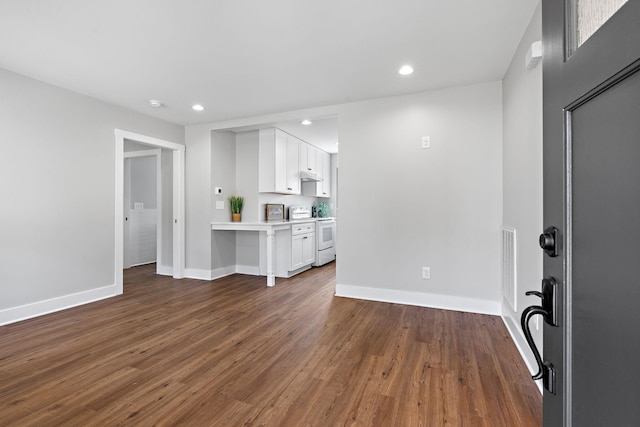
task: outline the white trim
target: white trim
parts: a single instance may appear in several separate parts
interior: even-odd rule
[[[209,281],[213,279],[211,270],[200,269],[186,268],[185,271],[185,277],[193,279],[204,280]]]
[[[116,129],[115,138],[115,225],[115,259],[114,263],[115,279],[115,293],[119,295],[123,293],[123,269],[124,247],[124,213],[123,215],[124,204],[124,137],[120,137]]]
[[[335,296],[368,300],[434,308],[484,314],[497,315],[501,315],[501,303],[497,301],[485,300],[436,294],[423,293],[395,290],[337,284]]]
[[[124,169],[124,139],[153,146],[174,150],[173,190],[174,209],[173,252],[173,278],[184,278],[185,252],[184,217],[184,190],[184,159],[185,145],[175,143],[119,129],[114,129],[115,144],[115,254],[114,267],[116,294],[123,294],[123,203]]]
[[[194,279],[211,281],[220,278],[231,275],[236,273],[236,265],[231,266],[223,267],[212,270],[185,268],[185,277]]]
[[[116,284],[54,298],[11,308],[0,310],[0,326],[40,316],[96,301],[115,296],[117,294],[116,289]]]
[[[521,356],[527,367],[532,375],[536,373],[537,367],[535,360],[529,349],[528,351],[528,345],[524,336],[520,328],[517,326],[512,318],[508,316],[501,315],[504,324]],[[535,382],[541,394],[543,393],[542,381],[537,379]]]
[[[244,274],[249,275],[260,276],[260,267],[258,266],[242,265],[236,265],[235,268],[235,272],[239,274]]]
[[[156,272],[158,275],[173,276],[173,267],[171,266],[157,264],[157,267]]]
[[[161,149],[148,149],[150,150],[130,151],[125,151],[123,154],[124,158],[150,157],[151,156],[160,156],[161,154]]]
[[[185,154],[184,150],[177,150],[173,152],[173,239],[174,243],[173,248],[173,277],[179,279],[185,277]]]
[[[237,266],[233,265],[231,266],[223,267],[212,270],[209,272],[210,276],[209,280],[213,280],[228,276],[236,273],[236,267]]]
[[[115,129],[115,135],[117,139],[125,139],[145,144],[184,152],[185,148],[185,145],[163,140],[156,138],[127,131],[118,129]]]

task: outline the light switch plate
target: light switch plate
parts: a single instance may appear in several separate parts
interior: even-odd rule
[[[225,204],[224,201],[216,201],[216,209],[219,210],[223,210],[225,208]]]

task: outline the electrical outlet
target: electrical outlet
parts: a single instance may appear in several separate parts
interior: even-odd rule
[[[427,149],[431,147],[430,142],[430,136],[426,136],[422,137],[422,147],[423,149]]]
[[[430,267],[422,267],[422,278],[425,279],[430,279]]]

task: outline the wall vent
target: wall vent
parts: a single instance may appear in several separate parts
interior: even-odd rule
[[[502,282],[503,296],[510,305],[514,312],[517,312],[517,269],[516,230],[510,227],[502,226]]]

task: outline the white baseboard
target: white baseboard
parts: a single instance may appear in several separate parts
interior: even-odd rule
[[[236,265],[235,268],[235,272],[239,274],[243,274],[250,275],[259,276],[260,274],[260,267],[258,266]]]
[[[37,302],[15,307],[0,310],[0,326],[36,317],[81,305],[112,297],[116,295],[116,285],[111,285],[103,287]]]
[[[376,301],[402,304],[459,311],[495,315],[501,315],[501,303],[497,301],[484,300],[452,296],[385,289],[336,284],[336,296]]]
[[[173,276],[173,267],[171,266],[161,265],[157,265],[157,268],[156,273],[160,275],[169,276]]]
[[[523,333],[514,319],[509,316],[502,315],[501,317],[517,349],[532,375],[536,373],[538,368],[534,357],[529,348]],[[536,384],[542,394],[543,391],[541,380],[535,380]],[[505,308],[505,312],[507,312]]]
[[[203,280],[213,280],[213,271],[211,270],[197,269],[189,268],[185,268],[184,275],[187,279],[188,278]]]
[[[185,269],[185,277],[195,279],[211,281],[220,278],[236,273],[236,265],[231,266],[223,267],[211,270],[198,269],[188,268]]]

